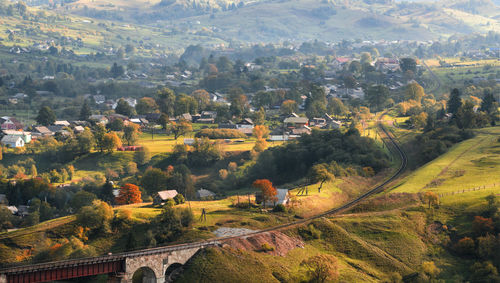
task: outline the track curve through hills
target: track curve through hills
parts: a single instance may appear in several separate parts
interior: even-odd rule
[[[215,238],[208,240],[189,243],[165,246],[139,250],[88,258],[77,259],[18,266],[1,269],[0,274],[15,272],[20,272],[34,270],[38,270],[46,268],[54,268],[58,266],[63,266],[83,264],[90,262],[95,262],[120,259],[132,256],[136,256],[152,254],[169,251],[188,249],[198,247],[217,246],[228,240],[239,238],[245,238],[255,236],[261,234],[280,230],[307,223],[313,220],[321,218],[326,216],[338,214],[356,205],[369,197],[385,190],[390,183],[398,178],[405,170],[407,166],[407,157],[404,151],[382,123],[378,122],[378,127],[382,133],[386,136],[387,141],[383,142],[390,148],[392,148],[393,154],[399,155],[401,162],[397,170],[389,177],[384,181],[358,197],[339,207],[327,211],[311,217],[280,225],[237,236],[232,236]]]

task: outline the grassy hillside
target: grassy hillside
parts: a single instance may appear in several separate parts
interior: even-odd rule
[[[423,192],[431,190],[440,193],[446,193],[496,183],[500,183],[500,178],[498,174],[500,170],[500,161],[498,136],[500,133],[500,127],[494,127],[477,130],[477,136],[473,138],[456,145],[443,155],[418,169],[405,179],[391,192],[396,193],[414,193]]]
[[[62,13],[69,13],[102,19],[148,24],[174,33],[204,35],[210,38],[235,39],[248,42],[319,39],[329,41],[347,39],[376,39],[399,40],[403,39],[426,40],[459,33],[484,32],[496,30],[500,27],[498,19],[500,8],[489,1],[476,1],[464,4],[459,1],[426,3],[401,3],[358,1],[318,1],[312,0],[286,1],[199,1],[193,2],[180,0],[174,1],[150,1],[138,0],[132,1],[110,0],[91,1],[80,0],[57,9]]]

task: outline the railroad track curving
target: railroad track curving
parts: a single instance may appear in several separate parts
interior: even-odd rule
[[[215,238],[203,241],[158,247],[133,251],[125,252],[90,258],[86,258],[43,263],[30,265],[15,266],[8,268],[0,269],[0,274],[5,273],[17,272],[31,270],[37,270],[47,268],[53,268],[69,266],[74,266],[88,263],[116,261],[124,258],[144,255],[148,255],[186,249],[213,246],[218,246],[228,240],[251,237],[257,235],[280,230],[307,223],[313,220],[321,218],[326,216],[338,214],[354,206],[369,197],[385,190],[387,185],[396,179],[403,173],[407,166],[407,158],[406,154],[399,145],[395,139],[387,130],[382,123],[378,123],[378,127],[386,136],[389,142],[383,141],[390,150],[399,155],[401,162],[399,167],[394,174],[393,174],[383,182],[358,197],[339,207],[327,211],[311,217],[280,225],[241,235]]]

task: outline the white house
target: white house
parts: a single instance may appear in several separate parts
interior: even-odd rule
[[[275,206],[279,204],[286,205],[288,204],[290,199],[288,189],[276,189],[277,193],[276,197],[277,199],[276,201],[272,201],[270,200],[266,201],[266,207]]]
[[[14,148],[23,147],[24,147],[25,143],[23,139],[20,135],[7,135],[2,138],[1,143],[6,146]]]
[[[153,204],[161,204],[165,203],[168,199],[172,199],[179,194],[178,193],[176,190],[164,190],[166,191],[161,191],[157,192],[157,193],[153,199]]]
[[[210,197],[215,197],[215,193],[211,191],[204,189],[199,189],[196,194],[199,199],[209,198]]]

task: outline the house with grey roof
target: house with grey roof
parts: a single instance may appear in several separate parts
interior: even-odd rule
[[[21,136],[17,135],[6,135],[1,139],[1,143],[5,146],[9,147],[14,148],[24,147],[25,143]]]

